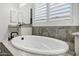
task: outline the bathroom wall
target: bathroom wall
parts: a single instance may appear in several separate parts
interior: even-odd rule
[[[12,26],[8,25],[8,37],[10,37],[10,33],[13,32],[18,32],[18,26]],[[19,9],[19,4],[17,3],[11,3],[13,4],[9,4],[8,6],[11,12],[12,9],[18,11]],[[9,19],[9,23],[11,23],[10,20],[12,19]],[[8,15],[11,16],[11,14]],[[16,22],[18,19],[17,17],[17,19]],[[9,13],[10,13],[10,12],[9,11]],[[10,18],[10,17],[9,16],[9,18]],[[13,23],[12,22],[12,24],[13,24]]]
[[[30,9],[32,8],[31,3],[27,3],[22,6],[20,6],[19,10],[20,14],[21,14],[19,18],[21,19],[18,21],[20,21],[24,24],[30,24]]]
[[[31,35],[32,34],[32,30],[31,21],[30,22],[31,18],[30,15],[30,11],[32,7],[32,3],[22,3],[24,4],[20,4],[20,6],[19,10],[20,14],[18,15],[20,15],[19,20],[22,24],[22,26],[20,26],[19,30],[19,34],[22,35],[28,35],[26,34]]]
[[[1,41],[8,38],[8,25],[10,18],[10,9],[15,8],[19,7],[18,6],[18,4],[14,3],[0,3],[0,41]]]
[[[79,26],[55,26],[43,27],[45,26],[41,27],[37,26],[39,27],[33,27],[32,33],[34,34],[32,35],[37,35],[50,37],[59,39],[60,40],[66,41],[69,45],[70,46],[69,51],[70,54],[74,55],[75,54],[74,49],[74,35],[73,37],[72,33],[75,32],[79,31]]]
[[[20,4],[14,4],[14,8],[12,9],[17,10],[18,14],[18,22],[23,24],[21,25],[23,26],[9,26],[8,29],[8,37],[10,37],[10,33],[13,32],[18,32],[20,36],[21,35],[30,33],[28,34],[31,34],[32,30],[32,29],[29,30],[30,26],[31,28],[30,24],[30,13],[31,3],[26,3],[22,4],[18,3]],[[18,7],[18,5],[19,5],[19,6]],[[28,27],[28,25],[29,25],[29,26]],[[27,32],[28,32],[28,33],[27,33]]]
[[[4,4],[0,4],[0,42],[3,38],[3,35],[5,35],[6,30],[4,30],[8,28],[7,27],[8,23],[6,17],[7,19],[6,15],[7,17],[6,13],[8,12],[5,12],[5,5],[7,4],[2,5]],[[3,18],[3,16],[4,16],[4,17]]]
[[[28,24],[29,25],[24,25],[20,27],[19,28],[19,35],[32,35],[32,26]]]

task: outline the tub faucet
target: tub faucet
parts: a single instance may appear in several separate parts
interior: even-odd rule
[[[14,39],[14,35],[11,34],[16,33],[18,36],[18,32],[11,32],[10,35],[10,37],[8,37],[8,41],[12,39],[13,37]]]

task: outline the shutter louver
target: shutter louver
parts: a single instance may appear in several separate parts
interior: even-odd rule
[[[52,20],[50,19],[54,20],[67,19],[71,19],[71,4],[67,3],[50,3],[49,6],[49,19]]]
[[[35,22],[39,21],[40,22],[41,21],[45,21],[47,18],[47,7],[46,3],[39,3],[35,4],[35,9],[34,20]]]

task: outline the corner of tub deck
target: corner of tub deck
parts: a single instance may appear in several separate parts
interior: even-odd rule
[[[79,32],[76,32],[72,33],[72,35],[77,36],[79,36]]]

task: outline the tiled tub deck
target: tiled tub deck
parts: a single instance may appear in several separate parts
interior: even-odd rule
[[[0,56],[14,56],[12,54],[5,46],[1,41],[0,43]]]

